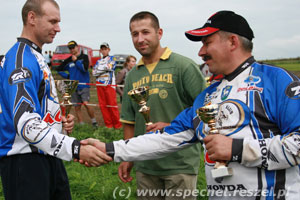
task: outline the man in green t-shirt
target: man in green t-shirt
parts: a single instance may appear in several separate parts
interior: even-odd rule
[[[162,48],[160,42],[163,32],[159,25],[158,18],[153,14],[149,12],[139,12],[132,17],[130,21],[130,30],[133,43],[136,49],[142,56],[138,64],[128,73],[125,83],[124,94],[133,89],[143,86],[149,86],[150,89],[147,104],[151,109],[150,114],[150,120],[154,123],[145,127],[145,121],[141,113],[139,113],[139,106],[136,102],[132,101],[128,95],[123,96],[121,119],[124,129],[124,139],[128,139],[147,132],[161,129],[168,125],[181,111],[188,107],[192,106],[194,100],[197,96],[205,87],[205,81],[196,63],[190,59],[173,52],[168,47]],[[135,162],[137,185],[137,189],[166,189],[181,190],[188,189],[192,191],[196,188],[197,177],[200,160],[200,144],[199,144],[171,154],[167,157],[158,160],[142,161]],[[122,162],[119,168],[119,177],[124,182],[128,182],[132,180],[130,173],[134,163],[128,162]],[[147,199],[147,197],[139,197],[139,199]],[[156,197],[163,199],[165,197]]]

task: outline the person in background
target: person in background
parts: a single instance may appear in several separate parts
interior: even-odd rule
[[[134,136],[140,135],[150,131],[160,130],[169,125],[171,121],[184,109],[190,107],[196,97],[205,87],[205,82],[197,64],[188,58],[173,52],[167,47],[162,47],[160,43],[163,34],[163,30],[160,27],[158,19],[153,13],[147,11],[136,13],[131,19],[129,25],[133,44],[136,49],[142,56],[138,64],[127,74],[124,91],[125,95],[131,90],[143,86],[150,86],[149,97],[147,104],[150,108],[150,120],[154,123],[146,127],[144,118],[140,112],[138,104],[130,99],[128,95],[123,96],[122,105],[121,121],[124,129],[124,139],[128,139]],[[188,189],[192,190],[196,189],[197,176],[199,167],[200,160],[199,156],[201,144],[172,154],[162,159],[135,162],[137,185],[138,189],[171,189],[177,190]],[[119,168],[119,177],[124,183],[132,180],[130,173],[133,166],[132,162],[122,162]],[[156,199],[165,199],[165,197],[158,195]],[[139,197],[137,199],[146,199],[151,197]]]
[[[76,42],[72,40],[72,41],[68,42],[68,47],[70,51],[71,55],[69,58],[65,59],[63,63],[59,66],[56,69],[60,75],[64,78],[72,80],[77,80],[81,83],[90,83],[90,77],[88,69],[89,65],[88,55],[82,53],[79,48]],[[81,104],[85,107],[94,127],[99,127],[95,117],[94,111],[92,107],[88,105],[90,98],[90,86],[88,85],[79,84],[76,90],[72,95],[71,100],[73,104],[74,102],[75,111],[79,124],[84,124],[81,108]]]
[[[136,64],[136,59],[133,55],[129,55],[126,59],[126,60],[124,64],[123,69],[118,72],[116,78],[116,84],[119,85],[124,85],[127,74]],[[122,102],[122,99],[124,87],[117,87],[116,90],[120,97],[120,101]]]
[[[97,86],[97,91],[99,104],[102,114],[105,125],[108,128],[112,128],[119,129],[123,126],[119,120],[120,118],[118,107],[116,95],[115,76],[115,71],[116,65],[115,60],[113,56],[109,56],[110,48],[108,43],[102,43],[100,46],[100,53],[102,54],[102,58],[98,60],[93,68],[93,74],[96,78],[96,84],[105,84],[101,86]]]
[[[107,162],[103,160],[105,154],[94,147],[90,145],[81,145],[77,139],[61,133],[64,128],[69,135],[74,127],[74,115],[69,115],[66,117],[62,116],[53,77],[51,72],[42,54],[42,45],[52,43],[55,36],[60,30],[60,14],[59,7],[56,1],[52,0],[27,0],[22,9],[23,29],[21,35],[13,46],[6,54],[0,65],[0,78],[1,82],[0,89],[0,167],[3,193],[6,200],[17,200],[28,199],[32,200],[51,199],[59,199],[70,200],[71,198],[67,174],[62,160],[70,161],[74,159],[82,159],[94,166]]]

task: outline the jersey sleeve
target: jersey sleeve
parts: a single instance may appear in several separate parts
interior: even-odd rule
[[[161,158],[166,156],[171,153],[190,146],[198,142],[199,142],[195,133],[192,126],[192,108],[188,108],[181,113],[172,121],[170,126],[166,127],[161,131],[152,132],[132,138],[126,141],[122,140],[113,142],[114,156],[114,161],[118,162],[125,161],[131,161],[148,160]]]
[[[269,91],[268,97],[265,101],[266,110],[269,112],[270,120],[277,124],[281,134],[277,134],[270,138],[259,139],[257,140],[247,138],[243,140],[242,157],[241,164],[250,167],[259,167],[271,170],[283,169],[299,165],[300,161],[300,100],[300,83],[297,77],[291,74],[285,73],[279,73],[277,76],[273,76],[271,84],[274,86]]]

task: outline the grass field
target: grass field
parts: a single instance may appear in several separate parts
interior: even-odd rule
[[[259,61],[265,63],[272,65],[278,66],[288,70],[291,71],[295,72],[296,71],[300,71],[300,56],[299,58],[283,59],[269,60],[265,60]]]

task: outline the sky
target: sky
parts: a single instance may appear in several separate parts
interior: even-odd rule
[[[161,41],[163,47],[168,47],[173,51],[191,58],[197,63],[203,63],[202,59],[198,56],[198,52],[202,45],[202,42],[193,42],[187,39],[184,34],[185,31],[201,27],[211,15],[220,10],[231,10],[245,17],[253,31],[255,36],[253,40],[254,45],[253,54],[257,60],[300,57],[300,0],[209,0],[205,1],[201,0],[105,0],[56,0],[60,6],[61,18],[60,28],[61,32],[57,34],[52,44],[45,44],[42,51],[49,50],[54,51],[57,45],[66,44],[71,40],[97,50],[102,42],[108,42],[110,46],[111,50],[110,54],[131,54],[140,59],[141,57],[133,46],[129,30],[129,20],[136,13],[142,11],[149,11],[155,14],[159,19],[163,34]],[[21,9],[26,0],[0,0],[1,4],[0,15],[0,54],[5,54],[16,41],[16,38],[20,36],[22,29]]]

